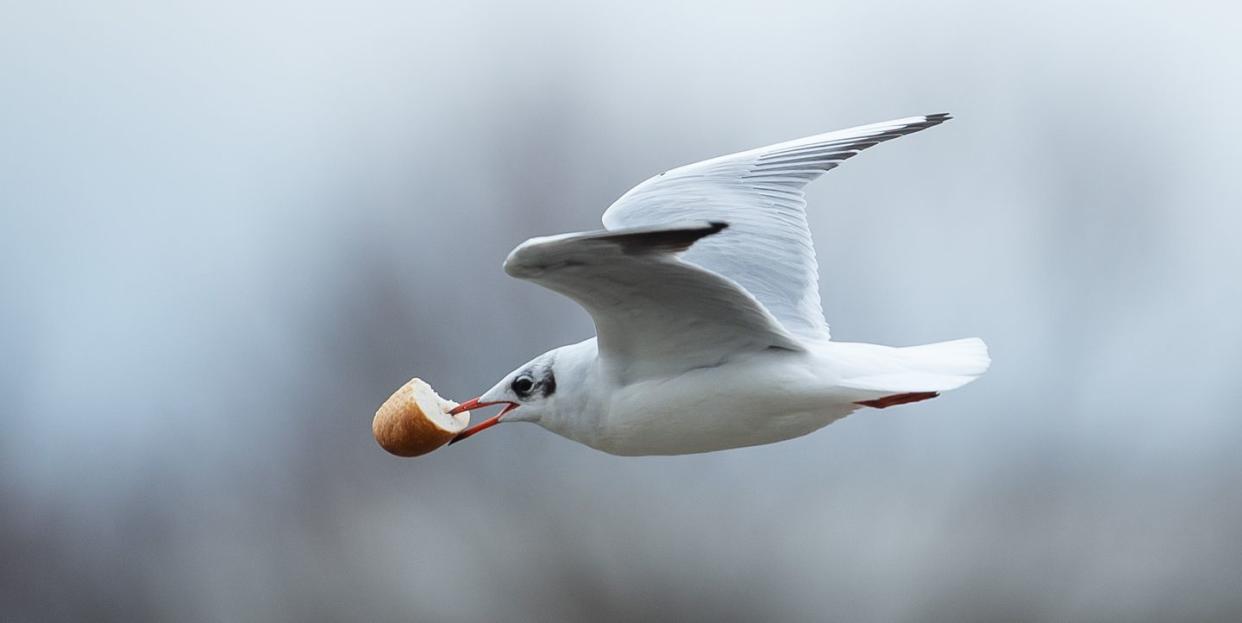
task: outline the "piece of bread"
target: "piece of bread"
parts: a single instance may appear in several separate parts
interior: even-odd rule
[[[427,383],[415,377],[397,390],[380,406],[373,420],[373,434],[379,445],[391,454],[404,457],[412,457],[425,454],[446,444],[459,432],[467,427],[470,417],[469,410],[452,416],[449,411],[459,403],[441,398]]]

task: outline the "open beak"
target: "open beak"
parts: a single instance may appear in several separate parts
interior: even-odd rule
[[[477,397],[465,402],[450,410],[450,414],[455,415],[465,411],[473,410],[483,407],[500,404],[506,405],[498,414],[467,428],[456,435],[448,444],[451,445],[467,438],[479,432],[492,427],[501,422],[501,418],[518,407],[518,403],[508,401],[480,402]]]

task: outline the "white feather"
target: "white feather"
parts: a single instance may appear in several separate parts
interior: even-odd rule
[[[818,294],[817,270],[802,190],[806,183],[867,147],[944,122],[948,115],[932,115],[876,124],[801,139],[682,167],[643,182],[615,202],[602,217],[607,230],[532,239],[516,248],[505,263],[505,271],[568,296],[584,307],[595,321],[598,338],[550,351],[514,371],[482,396],[483,401],[518,404],[510,420],[536,422],[552,431],[595,448],[618,454],[683,454],[769,443],[810,433],[864,406],[882,407],[926,399],[983,375],[989,364],[986,346],[976,338],[905,348],[830,341]],[[512,382],[535,369],[556,376],[556,391],[534,397],[511,390]]]
[[[512,276],[532,281],[573,299],[588,311],[596,324],[600,359],[616,382],[628,382],[677,373],[700,367],[718,365],[737,353],[776,348],[793,351],[803,348],[752,295],[728,278],[680,260],[676,254],[698,239],[719,232],[725,226],[706,223],[691,223],[666,227],[580,233],[532,239],[516,248],[505,261],[505,270]]]
[[[696,244],[683,259],[730,278],[752,293],[792,334],[811,339],[826,339],[830,336],[819,296],[817,262],[805,211],[804,186],[843,161],[876,144],[940,124],[951,117],[942,114],[906,118],[807,137],[687,165],[650,178],[623,195],[603,214],[603,224],[610,229],[659,225],[688,220],[724,221],[730,224],[730,230]]]

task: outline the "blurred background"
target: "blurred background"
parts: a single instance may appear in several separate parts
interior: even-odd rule
[[[1242,328],[1242,178],[1239,174],[1239,11],[1228,3],[730,2],[575,4],[561,2],[421,3],[0,2],[0,617],[6,621],[965,620],[1239,620],[1242,616]],[[503,275],[499,265],[512,246],[531,236],[598,227],[601,212],[631,185],[677,164],[823,131],[942,110],[955,121],[871,150],[810,186],[810,217],[819,252],[823,301],[836,339],[906,345],[977,335],[989,341],[995,365],[981,381],[932,403],[852,416],[816,434],[781,444],[698,456],[620,459],[578,446],[532,425],[512,425],[415,461],[386,456],[370,437],[372,412],[389,393],[415,374],[458,400],[475,395],[536,353],[593,335],[589,318],[567,299]]]

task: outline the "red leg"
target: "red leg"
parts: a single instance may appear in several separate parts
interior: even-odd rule
[[[920,401],[930,399],[939,396],[939,392],[914,392],[912,393],[905,393],[886,396],[878,399],[859,401],[855,402],[855,404],[881,409],[892,406]]]

